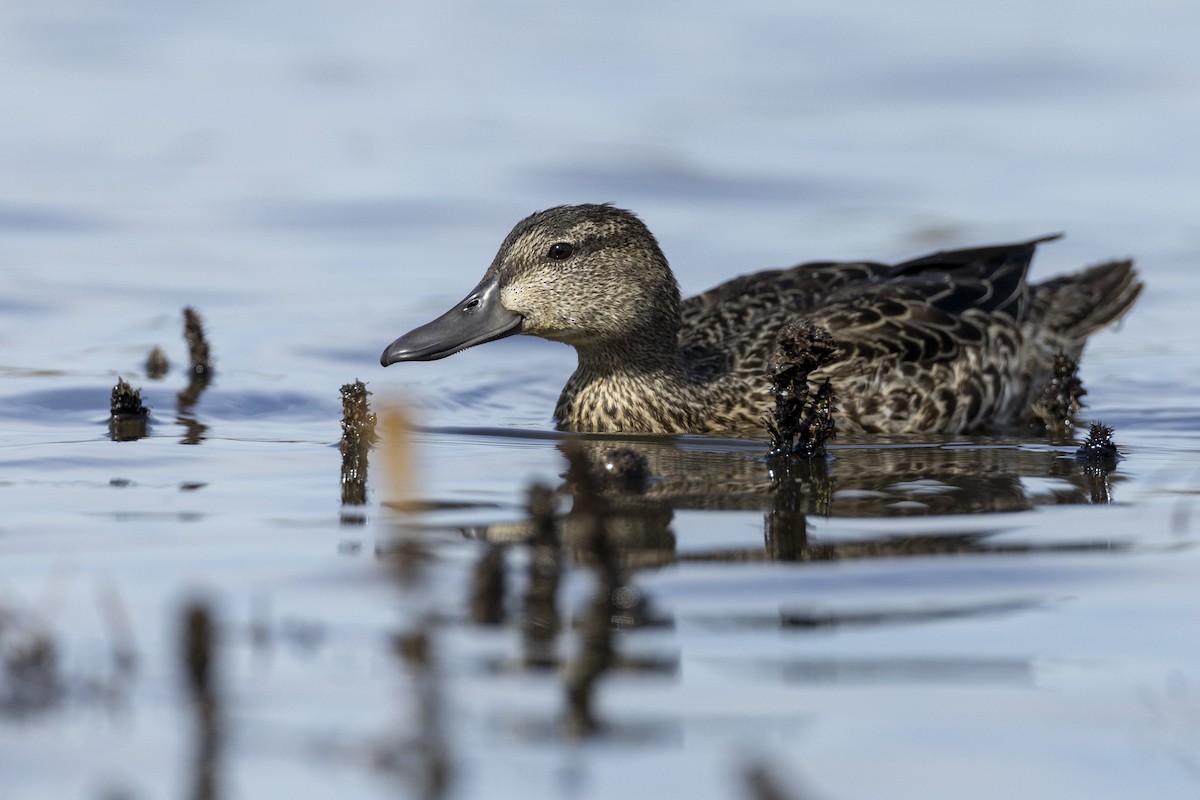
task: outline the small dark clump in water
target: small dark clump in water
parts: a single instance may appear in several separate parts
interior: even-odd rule
[[[140,389],[135,389],[120,377],[112,390],[111,403],[111,413],[113,417],[139,417],[144,419],[150,411],[143,405],[140,395]]]
[[[809,378],[811,372],[833,359],[839,348],[837,341],[824,330],[806,321],[801,321],[787,326],[781,331],[769,370],[776,407],[770,418],[764,420],[771,437],[771,458],[794,456],[811,459],[826,456],[827,441],[836,435],[832,388],[827,379],[814,393],[810,391]]]
[[[169,362],[162,348],[155,346],[148,355],[145,365],[146,376],[151,379],[156,380],[163,378],[169,370]]]
[[[1080,463],[1086,466],[1103,467],[1112,468],[1118,459],[1119,453],[1117,446],[1112,438],[1113,428],[1098,421],[1092,423],[1083,444],[1079,447],[1075,454],[1075,459]]]
[[[366,501],[366,488],[369,448],[376,440],[376,415],[370,412],[367,399],[370,394],[362,382],[357,380],[341,387],[343,409],[342,432],[340,447],[342,458],[341,482],[342,486],[342,503],[346,505],[363,505]]]
[[[1070,436],[1074,418],[1079,414],[1083,407],[1082,398],[1086,393],[1078,374],[1078,362],[1062,352],[1054,357],[1053,375],[1043,388],[1041,393],[1033,402],[1034,425],[1040,425],[1046,434],[1053,438],[1066,438]]]
[[[1084,442],[1077,450],[1074,457],[1086,478],[1092,502],[1098,504],[1107,504],[1112,502],[1112,493],[1108,474],[1115,469],[1120,454],[1116,445],[1112,438],[1113,428],[1097,421],[1092,423]]]
[[[183,311],[184,317],[184,337],[188,346],[190,367],[193,376],[208,376],[212,370],[209,347],[204,331],[202,321],[198,313],[190,307],[185,307]]]
[[[143,405],[140,395],[140,389],[135,389],[120,377],[112,391],[110,405],[111,410],[110,423],[110,435],[113,441],[132,441],[144,437],[147,432],[149,409]]]

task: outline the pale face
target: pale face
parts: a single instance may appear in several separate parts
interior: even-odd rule
[[[573,220],[574,215],[543,212],[520,223],[501,248],[487,274],[499,277],[501,304],[524,318],[522,333],[579,346],[595,345],[637,334],[648,326],[661,325],[661,316],[677,314],[678,289],[653,238],[637,218],[602,207],[606,214]]]
[[[481,282],[463,300],[440,317],[392,342],[381,357],[382,364],[439,359],[476,345],[515,334],[526,334],[599,351],[633,351],[673,347],[679,322],[679,288],[653,236],[633,214],[607,206],[587,205],[552,208],[524,219],[509,233]]]

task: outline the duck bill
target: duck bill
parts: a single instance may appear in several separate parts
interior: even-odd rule
[[[409,361],[430,361],[444,358],[467,348],[520,333],[523,320],[521,315],[505,308],[501,303],[499,281],[494,277],[484,281],[462,300],[442,316],[398,338],[385,349],[381,357],[381,364],[385,367],[394,363]]]

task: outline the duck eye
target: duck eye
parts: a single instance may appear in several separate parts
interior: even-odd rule
[[[569,243],[559,242],[550,246],[547,254],[550,259],[560,261],[569,258],[573,253],[573,248]]]

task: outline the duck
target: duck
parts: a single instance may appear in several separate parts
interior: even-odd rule
[[[768,373],[782,332],[801,322],[828,344],[809,380],[831,383],[838,433],[889,434],[955,434],[1002,429],[1028,419],[1036,396],[1053,377],[1056,356],[1078,360],[1088,336],[1118,321],[1133,305],[1143,287],[1130,259],[1110,261],[1034,284],[1026,278],[1036,248],[1059,234],[1016,243],[940,251],[895,264],[866,261],[821,261],[744,274],[686,300],[654,234],[635,213],[606,203],[557,206],[528,215],[511,230],[477,286],[444,314],[396,339],[382,352],[381,365],[435,360],[512,335],[532,336],[573,346],[579,359],[552,412],[555,426],[562,431],[652,434],[738,434],[759,430],[775,402]]]

